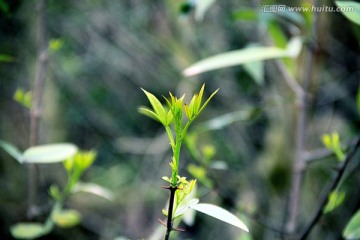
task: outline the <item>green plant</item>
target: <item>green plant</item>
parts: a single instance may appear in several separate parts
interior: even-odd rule
[[[174,219],[181,217],[186,210],[190,208],[208,215],[238,227],[248,232],[248,228],[234,215],[224,209],[214,205],[208,204],[199,204],[198,198],[188,199],[194,188],[196,180],[187,181],[186,178],[179,175],[180,150],[189,128],[189,127],[204,109],[209,102],[218,91],[213,92],[206,101],[202,103],[205,85],[203,85],[198,93],[193,96],[189,104],[184,103],[185,94],[180,98],[175,97],[170,92],[170,99],[165,98],[168,107],[164,107],[158,99],[152,94],[143,89],[153,109],[143,107],[139,109],[140,112],[162,123],[167,133],[173,154],[170,164],[171,168],[171,177],[164,176],[163,179],[170,184],[165,188],[170,190],[169,205],[167,210],[163,210],[163,214],[167,217],[166,223],[162,223],[166,226],[165,240],[169,239],[171,231],[174,230],[173,225]],[[184,123],[183,112],[185,112],[186,120]]]
[[[67,174],[67,185],[61,190],[59,186],[53,184],[49,189],[49,194],[52,198],[53,202],[49,215],[44,223],[31,222],[21,222],[16,224],[11,227],[10,231],[13,237],[17,239],[33,239],[41,237],[50,233],[56,225],[63,228],[68,228],[77,225],[81,220],[81,216],[79,212],[73,209],[64,209],[63,206],[65,201],[74,193],[78,191],[85,191],[92,192],[91,189],[87,189],[88,185],[80,183],[80,179],[83,174],[93,163],[96,157],[96,153],[94,150],[86,151],[79,151],[77,146],[69,143],[51,144],[32,147],[22,153],[14,146],[6,142],[0,140],[0,147],[4,149],[7,153],[16,159],[20,164],[45,164],[62,162],[62,164]]]

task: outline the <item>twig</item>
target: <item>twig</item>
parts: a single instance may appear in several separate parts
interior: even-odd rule
[[[360,136],[359,136],[355,145],[353,148],[346,157],[344,161],[341,162],[338,168],[337,174],[334,177],[332,181],[328,186],[326,190],[324,195],[323,195],[317,210],[314,216],[302,233],[299,238],[299,240],[301,240],[306,239],[306,238],[310,233],[312,229],[315,225],[322,215],[324,206],[328,203],[329,196],[332,191],[337,187],[340,182],[341,179],[344,174],[346,168],[349,163],[353,158],[357,150],[360,146]]]
[[[306,94],[297,92],[298,112],[296,130],[294,165],[293,170],[293,177],[289,202],[289,210],[288,208],[289,218],[286,227],[287,232],[292,233],[295,231],[298,221],[299,204],[303,174],[306,165],[305,158],[306,125],[307,119],[307,98]],[[314,52],[310,50],[306,52],[305,60],[305,65],[303,69],[302,83],[304,92],[306,93],[311,79],[312,72],[314,60]],[[316,45],[317,38],[316,31],[318,23],[318,13],[314,12],[311,34]],[[315,1],[315,5],[317,5],[319,1]]]
[[[282,61],[280,60],[276,60],[274,61],[276,66],[280,72],[283,78],[289,87],[295,94],[297,96],[304,96],[305,94],[304,90],[303,89],[296,80],[289,72]]]
[[[334,153],[330,150],[326,148],[319,148],[321,149],[316,149],[310,152],[306,152],[305,154],[305,158],[306,164],[310,164],[317,161],[322,159],[333,155]]]
[[[47,66],[48,58],[45,37],[45,0],[39,0],[38,7],[38,59],[38,68],[34,82],[32,107],[30,113],[30,136],[29,145],[34,146],[39,144],[40,136],[40,127],[42,104],[42,99]],[[29,218],[32,218],[36,213],[35,201],[36,197],[37,181],[37,167],[33,164],[28,165],[28,209],[27,214]]]

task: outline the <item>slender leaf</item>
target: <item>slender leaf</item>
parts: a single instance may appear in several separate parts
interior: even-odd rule
[[[60,162],[65,160],[68,158],[72,157],[78,150],[78,149],[74,144],[66,143],[63,143],[59,144],[53,144],[43,145],[32,147],[26,150],[23,155],[21,160],[25,163],[51,163]]]
[[[343,237],[346,239],[352,239],[350,240],[360,239],[360,210],[353,215],[350,221],[345,228],[343,232]]]
[[[210,101],[215,95],[219,90],[218,88],[217,90],[215,90],[205,102],[202,106],[197,114],[199,115],[207,105]]]
[[[328,213],[332,211],[342,204],[343,203],[345,199],[345,195],[346,195],[344,191],[340,191],[334,190],[336,191],[331,192],[329,196],[328,202],[323,211],[324,213]]]
[[[222,221],[239,228],[247,232],[249,232],[249,230],[247,226],[237,217],[233,214],[226,210],[218,206],[210,204],[197,204],[189,207],[199,212],[201,212],[217,219]]]
[[[268,31],[276,47],[285,48],[287,44],[287,39],[282,29],[278,23],[274,21],[273,21],[268,24]]]
[[[143,91],[146,95],[154,110],[157,115],[160,122],[165,123],[166,113],[164,108],[158,99],[152,94],[143,89],[142,89]]]
[[[140,107],[139,109],[138,107],[138,112],[151,118],[157,121],[161,122],[161,121],[157,114],[153,111],[145,107]]]
[[[360,25],[360,3],[358,3],[354,1],[335,1],[336,5],[341,8],[341,13],[351,21],[356,24]]]
[[[286,49],[276,47],[256,46],[246,48],[241,50],[237,50],[224,53],[213,56],[200,61],[192,65],[184,70],[183,73],[187,77],[199,74],[205,72],[218,69],[234,66],[256,61],[260,61],[279,58],[286,57],[296,57],[300,53],[301,47],[301,40],[298,38],[293,38],[289,43]]]
[[[22,153],[13,145],[7,142],[0,140],[0,147],[5,151],[11,156],[16,159],[19,163],[22,163]]]

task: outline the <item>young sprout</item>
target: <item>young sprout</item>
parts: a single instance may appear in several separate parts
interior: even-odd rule
[[[172,172],[170,178],[165,176],[161,178],[169,183],[170,197],[168,210],[163,210],[163,214],[167,217],[165,240],[169,239],[170,233],[173,229],[173,220],[177,217],[175,213],[180,204],[192,191],[195,185],[196,180],[187,181],[186,178],[179,175],[179,163],[181,146],[190,125],[202,111],[213,97],[217,93],[218,89],[212,93],[208,99],[203,103],[202,99],[204,94],[205,84],[204,84],[198,93],[193,96],[189,104],[184,103],[185,94],[179,98],[175,97],[171,92],[169,98],[165,98],[167,106],[163,106],[159,100],[151,93],[143,89],[142,89],[151,104],[152,109],[141,107],[138,111],[160,122],[164,127],[167,133],[173,154],[170,164]],[[186,117],[184,121],[183,111]]]
[[[199,92],[193,96],[189,104],[184,103],[185,93],[182,97],[178,98],[169,92],[170,98],[165,98],[168,107],[164,107],[158,99],[151,93],[143,89],[142,90],[146,95],[153,109],[142,107],[138,111],[160,122],[164,126],[169,138],[169,140],[173,153],[172,160],[170,164],[172,171],[172,175],[168,180],[173,188],[178,187],[178,172],[180,153],[181,146],[188,129],[191,124],[207,105],[212,98],[217,93],[218,89],[212,93],[208,99],[203,103],[202,101],[205,87],[204,83]],[[183,112],[185,112],[186,118],[185,123],[183,119]]]

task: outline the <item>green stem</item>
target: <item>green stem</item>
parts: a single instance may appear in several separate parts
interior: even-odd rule
[[[168,137],[170,141],[170,145],[171,145],[173,152],[174,150],[174,146],[175,148],[174,143],[175,145],[174,140],[174,139],[173,135],[169,126],[165,126],[165,129],[167,133]]]
[[[172,170],[172,184],[171,182],[172,187],[176,187],[177,185],[177,180],[179,164],[180,154],[181,147],[183,138],[182,137],[183,132],[182,129],[182,123],[180,122],[176,123],[175,124],[176,141],[173,153],[174,154],[173,158],[174,158],[175,167]]]
[[[71,193],[74,187],[79,180],[80,177],[82,173],[81,171],[74,171],[69,175],[69,179],[67,184],[63,192],[62,192],[60,201],[63,202]]]
[[[182,142],[181,141],[180,137],[177,137],[176,142],[174,153],[174,159],[175,167],[172,172],[172,184],[171,182],[172,187],[176,187],[177,185],[177,180],[179,164],[180,152]]]

